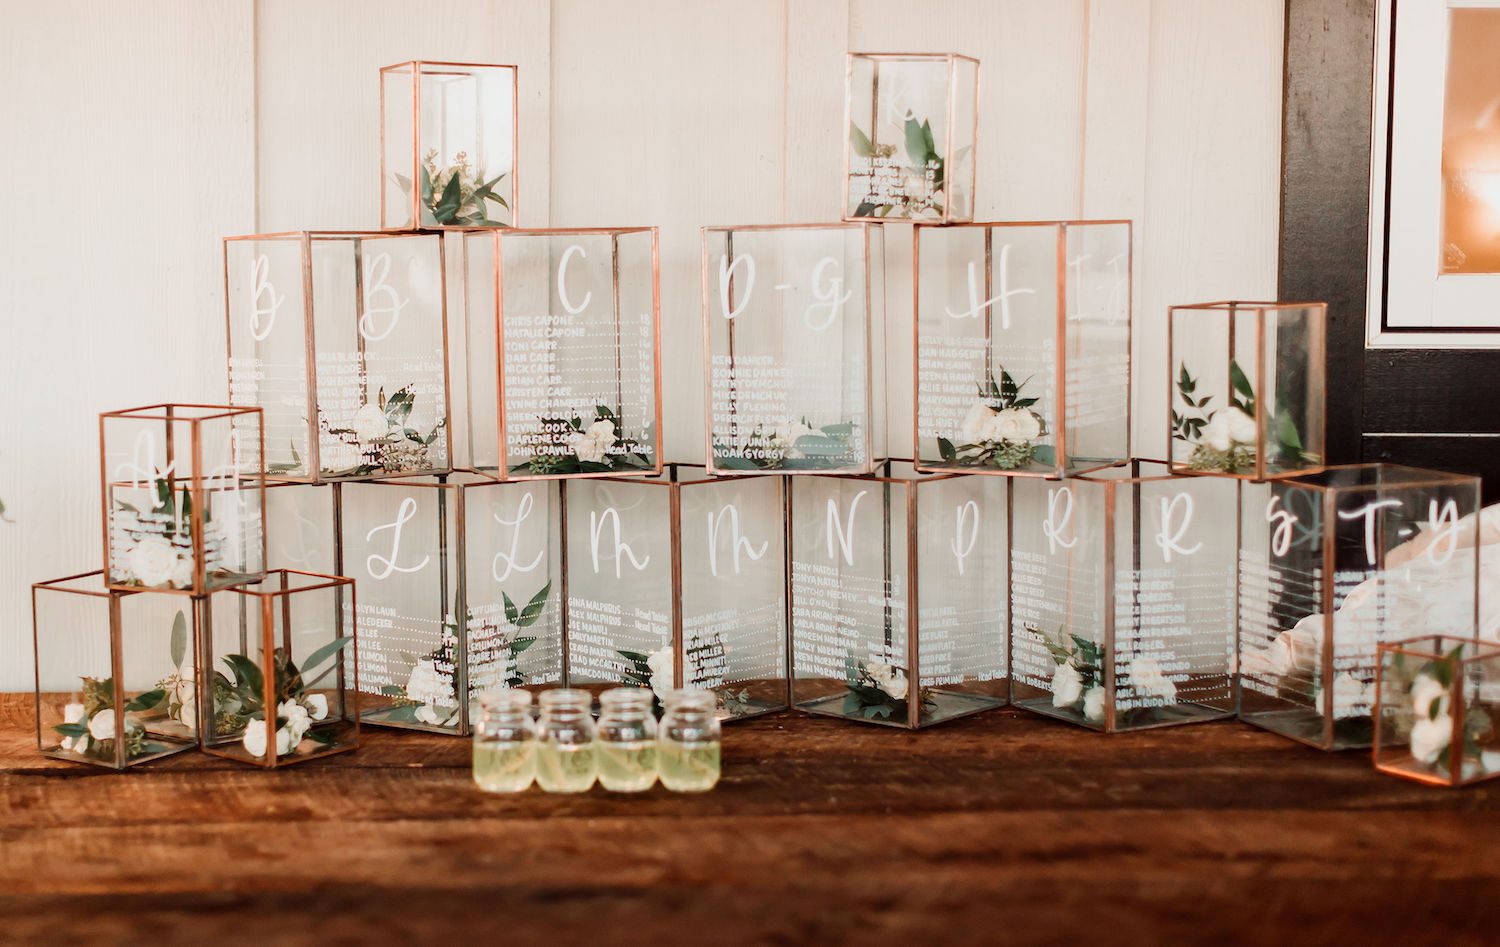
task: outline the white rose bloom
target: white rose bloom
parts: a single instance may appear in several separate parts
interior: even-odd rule
[[[173,699],[179,705],[175,716],[178,722],[191,730],[196,726],[195,701],[195,686],[193,681],[189,678],[177,676],[172,686]]]
[[[674,663],[674,655],[672,647],[666,647],[651,654],[648,658],[647,664],[650,669],[650,688],[660,698],[673,687]]]
[[[1101,721],[1104,716],[1104,688],[1097,686],[1090,688],[1083,696],[1083,711],[1086,719],[1093,721]]]
[[[265,755],[267,743],[266,725],[264,720],[251,720],[247,726],[242,739],[242,744],[247,752],[251,755],[258,758]]]
[[[1164,674],[1157,660],[1150,658],[1138,658],[1131,662],[1131,679],[1136,688],[1145,695],[1163,698],[1169,702],[1176,702],[1176,684]]]
[[[893,666],[881,664],[877,666],[883,669],[878,675],[874,674],[879,688],[894,700],[904,700],[907,696],[909,687],[907,678],[902,670]]]
[[[69,703],[64,708],[64,723],[71,724],[86,723],[86,716],[84,704],[78,703]],[[63,737],[60,743],[61,750],[74,750],[81,753],[86,749],[89,739],[87,735],[81,735],[76,738],[72,737]]]
[[[406,687],[406,697],[413,701],[424,704],[435,704],[447,698],[447,691],[432,659],[421,659],[413,668]]]
[[[1034,416],[1028,410],[1017,408],[1010,408],[997,413],[988,426],[986,440],[1004,440],[1014,443],[1029,441],[1039,434],[1040,428]]]
[[[1253,444],[1256,440],[1256,427],[1254,417],[1234,407],[1228,407],[1219,412],[1215,417],[1225,417],[1228,432],[1232,441],[1242,444]]]
[[[606,447],[613,446],[617,439],[615,433],[615,425],[611,420],[603,419],[594,422],[585,429],[584,434],[587,438],[599,442]]]
[[[575,434],[571,440],[572,449],[580,461],[592,463],[602,463],[606,455],[607,444],[584,434]]]
[[[310,718],[309,710],[294,700],[286,700],[277,707],[277,716],[288,721],[288,725],[301,725],[307,723]]]
[[[323,471],[342,471],[358,466],[361,460],[362,455],[358,447],[341,440],[337,440],[319,444],[320,456],[320,465]]]
[[[438,714],[432,706],[424,705],[417,708],[414,713],[415,718],[420,722],[432,725],[441,725],[443,722],[443,717]]]
[[[1051,681],[1052,695],[1052,706],[1060,708],[1067,707],[1077,702],[1082,695],[1083,686],[1081,674],[1069,663],[1062,663],[1057,666]]]
[[[965,440],[970,443],[980,442],[985,436],[990,421],[995,416],[995,412],[983,402],[976,402],[969,410],[960,426],[960,432]]]
[[[194,581],[194,562],[190,554],[180,557],[171,577],[171,585],[175,588],[192,588]]]
[[[115,713],[113,709],[105,708],[97,713],[89,720],[88,725],[89,734],[96,740],[112,740],[115,736]]]
[[[79,723],[84,721],[86,717],[85,706],[81,703],[70,703],[64,706],[64,723]]]
[[[1424,673],[1416,676],[1411,689],[1412,704],[1415,715],[1419,718],[1427,718],[1431,716],[1431,707],[1434,700],[1439,700],[1438,716],[1446,715],[1450,712],[1451,698],[1450,689],[1444,686],[1432,676]]]
[[[300,734],[294,743],[290,725],[278,730],[276,736],[276,751],[278,756],[288,755],[300,741]]]
[[[138,540],[126,555],[126,565],[137,580],[147,586],[160,586],[170,583],[178,568],[179,560],[177,553],[167,540],[158,536],[147,536]]]
[[[325,694],[311,694],[304,697],[310,717],[314,721],[322,721],[328,717],[328,701]]]
[[[383,410],[375,403],[366,403],[355,414],[350,423],[356,437],[363,443],[384,438],[390,431],[390,424]]]
[[[1200,437],[1201,441],[1213,450],[1220,452],[1228,452],[1231,448],[1232,442],[1226,410],[1217,411],[1202,429]]]
[[[1434,720],[1424,716],[1416,720],[1410,734],[1410,750],[1413,757],[1426,765],[1435,763],[1440,754],[1447,748],[1451,740],[1453,723],[1452,717],[1447,714],[1443,714]]]

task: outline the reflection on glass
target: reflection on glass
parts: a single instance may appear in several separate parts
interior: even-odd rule
[[[1441,273],[1500,273],[1500,59],[1494,52],[1500,45],[1500,8],[1480,9],[1457,9],[1450,11],[1442,154],[1443,210]]]

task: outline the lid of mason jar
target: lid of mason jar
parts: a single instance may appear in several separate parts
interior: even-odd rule
[[[540,692],[538,699],[539,704],[543,707],[567,707],[580,706],[587,707],[592,704],[592,695],[588,690],[569,688],[554,688]]]
[[[532,703],[532,694],[528,691],[516,688],[495,688],[481,694],[478,699],[481,708],[487,710],[522,709],[529,709]]]
[[[686,687],[669,690],[661,698],[667,707],[708,711],[714,709],[717,705],[717,697],[714,691],[708,689],[692,687]]]
[[[622,686],[603,691],[599,696],[600,707],[649,707],[656,695],[650,688],[633,686]]]

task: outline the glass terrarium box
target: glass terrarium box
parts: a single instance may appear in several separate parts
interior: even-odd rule
[[[569,230],[503,230],[465,233],[460,245],[468,371],[465,379],[469,409],[468,467],[501,479],[649,474],[660,471],[660,413],[658,239],[655,227]]]
[[[786,708],[788,704],[785,531],[782,481],[778,478],[708,477],[702,466],[670,464],[660,477],[572,481],[565,485],[568,674],[570,686],[596,690],[621,686],[649,687],[657,705],[676,686],[713,690],[719,718],[734,719]]]
[[[1008,484],[995,478],[919,474],[909,462],[887,462],[877,475],[790,478],[790,575],[795,707],[811,713],[914,729],[1003,705],[1007,702]]]
[[[32,589],[38,747],[44,756],[122,770],[198,746],[198,709],[196,685],[195,601],[180,597],[109,591],[101,571],[37,583]]]
[[[1106,733],[1220,719],[1234,714],[1233,660],[1235,633],[1236,481],[1225,479],[1173,477],[1161,462],[1134,460],[1127,465],[1063,480],[1026,478],[1015,481],[1011,526],[1012,609],[1011,614],[1012,703],[1032,711]]]
[[[842,224],[703,228],[703,296],[710,473],[869,472],[884,450],[883,231],[876,225]]]
[[[271,768],[289,765],[358,748],[359,727],[359,665],[355,583],[349,578],[279,569],[268,572],[263,582],[211,595],[201,627],[199,693],[203,695],[203,749],[211,754]]]
[[[150,590],[199,595],[215,589],[260,580],[265,568],[264,497],[262,414],[258,408],[181,404],[162,404],[100,414],[104,571],[111,589]]]
[[[441,235],[338,232],[295,232],[225,238],[224,249],[230,400],[235,405],[259,406],[265,413],[266,473],[276,479],[317,481],[441,472],[449,468],[447,344],[443,244]]]
[[[967,221],[973,218],[979,79],[979,60],[958,54],[901,53],[897,54],[851,53],[848,58],[846,100],[847,146],[844,201],[845,219]]]
[[[361,715],[369,723],[463,735],[472,732],[480,693],[496,688],[553,686],[562,681],[560,520],[558,486],[542,482],[505,484],[471,473],[340,484],[341,570],[359,583]]]
[[[1176,472],[1226,475],[1255,479],[1291,476],[1320,467],[1323,463],[1325,420],[1326,303],[1290,303],[1222,302],[1170,308],[1168,316],[1169,414],[1172,469]]]
[[[1434,785],[1461,786],[1500,776],[1500,645],[1471,639],[1433,636],[1380,645],[1378,653],[1374,746],[1374,764],[1379,771]]]
[[[381,142],[381,228],[391,230],[511,226],[516,222],[518,136],[518,88],[516,66],[414,61],[384,67],[380,72]]]
[[[1118,463],[1130,455],[1131,399],[1131,225],[1127,220],[1033,223],[978,223],[948,227],[916,226],[915,437],[919,469],[1025,476],[1066,476]]]
[[[265,521],[267,562],[272,568],[287,568],[303,572],[338,574],[338,547],[336,485],[331,483],[317,484],[270,480],[266,485]]]
[[[1371,746],[1379,645],[1411,637],[1414,629],[1429,635],[1474,639],[1478,625],[1478,549],[1474,540],[1474,515],[1480,506],[1478,478],[1386,464],[1332,466],[1297,478],[1259,482],[1242,481],[1239,592],[1240,717],[1247,722],[1326,750]]]

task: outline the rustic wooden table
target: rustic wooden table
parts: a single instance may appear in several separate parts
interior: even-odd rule
[[[486,796],[471,786],[466,741],[369,729],[361,751],[271,774],[190,753],[124,776],[44,759],[35,754],[30,696],[0,695],[0,938],[25,943],[436,943],[483,932],[496,943],[707,944],[1222,942],[1293,944],[1333,942],[1500,943],[1500,783],[1448,792],[1375,775],[1364,754],[1320,754],[1233,722],[1106,737],[1006,709],[914,734],[787,714],[726,728],[723,783],[709,795],[679,797],[658,789],[642,796]]]

